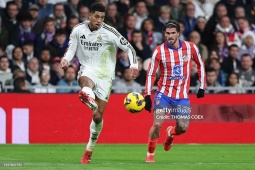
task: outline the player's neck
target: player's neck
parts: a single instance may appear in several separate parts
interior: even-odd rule
[[[91,24],[92,23],[89,23],[88,26],[91,32],[95,31],[96,30],[98,29],[94,28],[93,27]]]
[[[178,38],[177,40],[174,44],[170,45],[168,41],[167,42],[168,47],[173,49],[177,49],[181,47],[180,41],[181,42]]]

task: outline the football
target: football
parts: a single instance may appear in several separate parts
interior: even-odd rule
[[[129,93],[125,98],[124,101],[124,105],[127,111],[131,112],[132,113],[137,113],[143,110],[145,106],[145,102],[144,98],[141,94],[136,92],[131,92],[133,93]]]

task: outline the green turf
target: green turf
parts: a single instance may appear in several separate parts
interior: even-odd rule
[[[0,169],[19,169],[17,170],[26,169],[80,169],[84,169],[88,170],[92,169],[99,170],[145,170],[149,169],[154,170],[179,170],[189,169],[196,170],[200,169],[207,170],[232,170],[243,169],[241,170],[255,169],[255,145],[173,145],[172,150],[166,153],[163,149],[162,143],[157,146],[155,160],[156,158],[156,163],[145,163],[145,156],[147,149],[147,145],[135,145],[131,144],[125,145],[120,144],[116,145],[96,145],[91,163],[88,165],[83,165],[79,164],[79,161],[84,149],[84,145],[78,145],[80,144],[72,145],[67,144],[65,145],[0,145]],[[24,163],[23,167],[3,167],[2,163]]]

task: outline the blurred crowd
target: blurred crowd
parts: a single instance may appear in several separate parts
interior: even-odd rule
[[[221,0],[217,1],[207,0],[12,0],[0,0],[0,91],[43,93],[77,93],[78,88],[54,88],[57,86],[78,87],[76,78],[79,67],[79,62],[75,56],[67,70],[60,69],[59,64],[68,46],[68,41],[72,28],[76,25],[88,19],[90,5],[95,2],[102,2],[106,7],[106,17],[104,22],[114,27],[129,41],[136,51],[138,59],[140,73],[137,79],[133,80],[130,76],[129,63],[127,54],[120,50],[118,51],[116,69],[116,78],[113,83],[115,93],[124,93],[136,91],[141,93],[146,80],[146,73],[154,48],[164,41],[162,30],[164,23],[171,19],[178,20],[181,26],[181,32],[180,39],[186,40],[196,43],[206,67],[207,87],[236,87],[236,89],[227,91],[215,90],[206,90],[207,93],[249,93],[241,88],[255,86],[255,0]],[[196,87],[199,85],[196,64],[192,63],[190,86]],[[13,86],[14,90],[4,90],[7,85]]]

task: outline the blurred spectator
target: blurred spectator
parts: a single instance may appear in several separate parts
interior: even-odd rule
[[[66,31],[63,29],[60,29],[56,30],[56,35],[55,33],[53,41],[49,43],[46,47],[49,48],[50,52],[51,52],[51,56],[55,57],[58,56],[63,56],[67,47],[68,47],[68,41]]]
[[[136,18],[136,22],[135,29],[140,30],[141,28],[142,23],[147,17],[148,19],[148,13],[145,2],[141,0],[138,0],[136,3],[135,7],[130,9],[129,12],[129,13],[134,15]]]
[[[13,1],[9,1],[11,2],[7,2],[6,7],[6,9],[4,11],[4,15],[2,17],[4,24],[5,28],[8,30],[9,34],[9,43],[12,44],[16,44],[16,42],[18,39],[16,35],[12,33],[17,33],[19,30],[19,24],[17,18],[18,13],[19,13],[17,4]]]
[[[227,16],[222,16],[219,21],[219,22],[216,26],[215,32],[219,31],[224,33],[227,41],[228,46],[232,44],[235,44],[239,46],[241,45],[241,42],[239,38],[238,34],[235,30],[233,26],[230,21],[230,18]]]
[[[209,68],[213,68],[216,72],[217,76],[217,83],[218,81],[220,85],[223,86],[225,85],[226,81],[226,76],[224,72],[221,67],[220,62],[216,59],[210,59],[208,65]]]
[[[226,14],[227,16],[227,10],[225,5],[221,3],[217,3],[219,4],[215,5],[213,14],[209,19],[206,25],[205,30],[205,34],[206,36],[204,37],[205,41],[205,45],[209,48],[211,44],[211,41],[214,37],[214,33],[216,26],[218,23],[221,17],[225,16]]]
[[[21,77],[19,77],[15,79],[14,82],[14,87],[13,92],[16,93],[30,93],[28,89],[28,83],[26,79],[27,78]]]
[[[128,67],[124,69],[123,74],[123,79],[122,79],[117,82],[116,83],[114,91],[114,93],[126,93],[135,92],[142,93],[142,89],[141,85],[134,81],[133,77],[132,79],[130,72],[132,70]]]
[[[63,78],[65,73],[64,74],[64,70],[60,68],[60,64],[61,58],[59,57],[54,57],[52,60],[51,73],[50,71],[51,75],[50,83],[54,85],[57,85],[58,81],[59,81]]]
[[[74,68],[70,65],[65,71],[64,79],[63,77],[57,84],[59,86],[64,86],[69,87],[69,88],[63,89],[57,89],[57,93],[77,93],[78,91],[78,89],[71,88],[72,87],[79,87],[78,84],[78,83],[76,79],[76,72]]]
[[[66,0],[48,0],[49,5],[50,4],[54,4],[53,5],[57,3],[64,3],[68,1]]]
[[[1,45],[2,49],[5,49],[9,43],[9,32],[4,25],[3,19],[2,18],[0,13],[0,47]]]
[[[237,6],[235,9],[234,13],[236,14],[234,16],[231,20],[231,22],[236,31],[237,31],[241,28],[238,26],[238,21],[237,23],[238,18],[240,18],[245,17],[246,19],[246,16],[244,8],[241,6]]]
[[[75,26],[78,24],[79,24],[79,20],[78,17],[74,16],[70,16],[69,20],[68,18],[68,23],[66,27],[67,36],[69,37],[69,35],[70,35],[73,28]]]
[[[125,24],[124,27],[119,30],[119,33],[130,42],[131,42],[132,38],[132,32],[134,31],[135,27],[137,20],[136,22],[136,17],[134,15],[130,14],[128,15],[127,16],[125,20]]]
[[[251,24],[250,23],[247,18],[243,17],[239,18],[238,17],[237,21],[239,28],[239,32],[238,30],[239,36],[241,39],[243,35],[244,34],[249,31],[252,31],[255,35],[255,26]]]
[[[215,31],[215,36],[213,40],[213,44],[212,45],[211,50],[216,50],[217,52],[220,56],[222,61],[228,56],[228,47],[226,38],[224,33],[222,32],[218,32],[220,31],[216,32]]]
[[[41,70],[39,74],[40,78],[40,82],[39,84],[34,86],[35,89],[34,90],[35,93],[56,93],[56,88],[55,90],[54,86],[49,83],[50,78],[50,74],[49,70],[45,69],[44,69],[42,70]]]
[[[204,17],[207,21],[210,18],[213,13],[213,11],[214,5],[210,2],[209,2],[206,0],[192,0],[192,2],[194,5],[196,10],[195,11],[195,16],[196,18],[200,16]]]
[[[116,74],[118,77],[122,77],[123,76],[122,74],[125,68],[130,66],[129,59],[127,53],[124,51],[120,50],[116,63],[116,69],[115,67],[116,73]]]
[[[118,12],[123,16],[125,16],[128,12],[129,8],[131,7],[130,0],[119,0],[114,3],[116,3]]]
[[[65,4],[64,2],[65,13],[67,17],[67,19],[68,21],[70,17],[73,16],[77,17],[78,19],[79,15],[78,10],[80,8],[82,4],[81,0],[68,0]]]
[[[3,89],[4,87],[7,83],[8,82],[11,80],[13,75],[10,68],[9,67],[10,64],[7,56],[5,55],[4,55],[0,57],[0,81],[2,85]]]
[[[31,59],[34,57],[35,57],[34,52],[34,43],[30,41],[27,41],[23,43],[22,47],[24,55],[23,59],[25,62],[26,63]]]
[[[24,62],[23,55],[24,55],[21,47],[15,47],[13,50],[12,54],[11,67],[12,72],[14,72],[14,70],[18,69],[22,69],[20,70],[24,71],[26,70],[26,63]]]
[[[29,6],[29,11],[28,11],[32,17],[33,21],[32,19],[32,32],[36,33],[34,34],[39,34],[43,32],[43,20],[38,18],[39,14],[39,7],[35,4],[33,4]]]
[[[137,55],[138,68],[139,72],[137,77],[136,77],[135,81],[141,85],[141,86],[145,86],[146,80],[146,72],[143,68],[143,60],[138,56]]]
[[[52,15],[53,9],[53,4],[49,4],[48,1],[49,0],[37,0],[38,5],[37,3],[38,7],[39,5],[39,14],[38,18],[40,19],[44,19],[50,15],[51,13]]]
[[[20,22],[19,28],[19,32],[13,32],[14,36],[15,34],[18,38],[15,43],[12,43],[16,46],[22,46],[25,41],[29,41],[34,42],[36,37],[36,35],[33,31],[32,33],[32,20],[33,20],[32,16],[28,13],[23,13],[19,15],[18,18]]]
[[[61,28],[64,29],[66,28],[67,17],[66,17],[64,9],[64,5],[61,3],[56,3],[53,8],[53,13],[49,16],[54,19],[54,23],[56,28],[59,29]]]
[[[38,59],[34,57],[35,58],[30,59],[27,65],[26,74],[26,78],[31,85],[36,85],[40,83],[39,72],[39,64]]]
[[[155,19],[159,16],[160,13],[159,12],[160,7],[159,6],[155,1],[156,0],[145,0],[147,10],[150,18]]]
[[[205,45],[206,41],[205,41],[204,37],[206,37],[205,30],[206,24],[206,20],[205,18],[200,16],[200,17],[197,18],[197,22],[195,26],[194,31],[197,31],[200,35],[201,39],[201,43]]]
[[[239,54],[238,59],[240,60],[242,55],[248,53],[252,58],[253,60],[255,57],[255,34],[251,31],[246,32],[244,35],[243,33],[242,40],[242,45],[239,51]]]
[[[166,6],[161,6],[160,9],[160,15],[155,19],[154,20],[155,31],[162,32],[163,30],[164,24],[172,18],[171,15],[171,11],[169,6],[165,5]]]
[[[228,15],[230,18],[234,16],[234,9],[237,7],[238,3],[237,2],[241,0],[236,1],[238,0],[220,0],[219,3],[223,3],[226,7]]]
[[[16,69],[13,73],[13,75],[11,79],[9,80],[11,81],[6,81],[6,85],[13,85],[14,84],[14,80],[20,77],[26,78],[26,73],[20,69]]]
[[[89,8],[86,6],[82,6],[80,7],[78,13],[79,11],[79,22],[82,22],[88,19],[89,15]]]
[[[185,15],[183,16],[182,21],[184,22],[185,28],[184,32],[183,33],[186,39],[190,38],[189,37],[189,34],[193,31],[196,24],[197,20],[195,17],[195,7],[193,3],[188,3],[185,7]]]
[[[163,42],[163,36],[162,32],[156,32],[154,28],[153,21],[152,19],[148,18],[144,20],[142,24],[142,28],[141,29],[144,35],[146,44],[150,46],[151,51],[153,51],[155,47]]]
[[[181,20],[177,21],[179,22],[180,28],[180,34],[179,39],[183,40],[187,40],[188,39],[184,36],[183,32],[184,34],[185,29],[185,25],[183,21]]]
[[[197,68],[197,67],[196,63],[192,60],[191,59],[192,64],[191,71],[190,77],[191,75],[190,80],[190,86],[191,86],[195,87],[199,85],[198,81],[199,79]]]
[[[40,56],[39,54],[40,64],[40,70],[44,69],[51,70],[51,59],[50,50],[47,48],[43,48],[41,51]]]
[[[43,47],[48,44],[53,40],[56,30],[54,23],[54,20],[51,18],[49,17],[45,19],[44,24],[44,31],[36,37],[36,47],[35,52],[36,50],[36,55],[37,57]]]
[[[123,21],[123,17],[118,14],[116,4],[112,3],[110,4],[108,4],[106,10],[107,8],[106,12],[106,16],[104,22],[109,25],[113,27],[118,30],[118,29],[122,28],[124,23]]]
[[[205,63],[208,67],[208,64],[209,60],[213,58],[216,59],[221,63],[223,62],[222,58],[221,58],[216,50],[211,50],[209,53],[209,55],[206,61],[205,62]]]
[[[206,71],[206,75],[207,91],[206,89],[205,93],[212,93],[210,94],[220,93],[221,91],[220,89],[214,90],[210,90],[207,88],[214,87],[218,88],[222,87],[217,80],[217,73],[215,69],[213,68],[207,68]]]
[[[169,0],[169,4],[171,11],[170,10],[172,18],[176,20],[181,20],[183,18],[184,14],[184,8],[182,4],[181,5],[180,0]]]
[[[245,93],[245,90],[243,90],[241,84],[239,82],[239,77],[237,73],[233,72],[229,74],[227,79],[226,86],[227,87],[235,87],[235,89],[227,90],[226,92],[229,94],[238,94]]]
[[[253,61],[250,55],[248,54],[243,54],[241,57],[241,68],[239,74],[240,82],[243,87],[250,87],[254,84],[255,80],[255,71],[252,67],[253,63]]]
[[[203,60],[203,61],[207,61],[206,60],[208,57],[208,50],[206,46],[202,44],[201,43],[201,39],[200,34],[196,31],[192,31],[189,36],[189,41],[193,42],[198,48],[200,53]]]
[[[151,54],[150,46],[149,46],[145,43],[143,39],[143,35],[141,31],[137,30],[134,30],[132,34],[132,39],[131,44],[135,50],[137,55],[143,59],[143,60],[147,60],[146,59],[151,57],[152,53]]]
[[[237,58],[239,53],[239,47],[237,45],[233,44],[234,45],[229,46],[229,54],[227,58],[223,61],[222,65],[222,69],[223,69],[225,73],[229,74],[233,72],[238,72],[240,68],[240,62]]]

